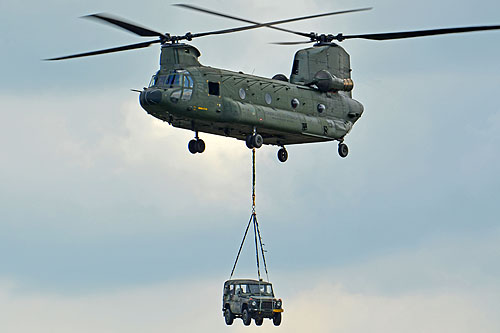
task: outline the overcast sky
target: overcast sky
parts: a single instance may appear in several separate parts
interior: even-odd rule
[[[93,13],[110,12],[156,30],[179,34],[235,27],[240,23],[171,6],[171,1],[0,1],[0,332],[216,332],[225,331],[348,332],[500,332],[500,233],[498,208],[500,200],[500,109],[497,102],[500,85],[500,31],[382,42],[354,40],[341,44],[351,54],[355,98],[365,105],[365,112],[346,140],[351,152],[346,159],[339,158],[335,142],[288,147],[289,159],[284,165],[276,160],[277,147],[264,146],[257,153],[257,213],[266,249],[270,279],[285,308],[282,326],[276,329],[269,320],[261,328],[245,328],[239,319],[228,329],[221,314],[222,284],[229,276],[251,209],[251,154],[242,141],[202,134],[207,146],[205,153],[192,156],[186,148],[194,133],[176,129],[144,113],[133,90],[143,88],[158,69],[159,47],[61,62],[45,62],[40,59],[140,42],[138,36],[78,17]],[[461,1],[336,0],[332,1],[245,1],[213,0],[191,3],[258,21],[266,21],[330,11],[373,6],[373,11],[293,23],[285,26],[305,32],[357,34],[459,26],[500,24],[500,2],[491,0]],[[295,36],[263,29],[193,40],[205,65],[270,77],[279,72],[289,76],[296,46],[276,46],[269,42],[297,40]],[[256,277],[253,248],[246,247],[236,273],[237,277]]]

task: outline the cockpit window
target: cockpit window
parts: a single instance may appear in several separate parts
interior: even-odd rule
[[[156,83],[158,78],[158,74],[156,74],[152,76],[150,83],[148,87],[151,87],[155,86]]]
[[[183,75],[183,91],[182,100],[186,101],[191,99],[192,94],[194,85],[192,77],[188,73]]]
[[[182,79],[182,78],[181,74],[170,74],[167,78],[166,83],[165,81],[165,86],[168,88],[179,86],[181,85],[180,83]]]
[[[173,71],[167,75],[159,75],[159,73],[154,75],[150,83],[149,87],[168,88],[173,88],[178,87],[182,89],[181,100],[185,101],[190,100],[193,92],[194,85],[194,81],[192,77],[188,71],[182,70]]]

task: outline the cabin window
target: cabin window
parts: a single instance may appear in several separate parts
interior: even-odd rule
[[[242,100],[244,100],[246,97],[246,92],[244,88],[240,88],[239,91],[239,95]]]
[[[291,104],[292,108],[295,108],[293,109],[297,108],[300,103],[298,99],[297,98],[293,98],[295,99],[292,99]]]
[[[208,85],[208,89],[209,95],[220,96],[220,83],[218,82],[210,82],[209,80]]]
[[[317,111],[320,113],[324,112],[326,108],[324,104],[318,104],[317,107]]]
[[[266,93],[265,96],[265,101],[267,104],[271,104],[272,102],[272,96],[268,93]]]

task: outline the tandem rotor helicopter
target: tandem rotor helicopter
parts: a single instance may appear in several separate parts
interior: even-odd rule
[[[177,4],[175,6],[244,22],[250,24],[236,28],[176,36],[155,31],[107,14],[94,14],[87,17],[119,27],[142,37],[158,37],[149,41],[96,51],[54,58],[45,60],[61,60],[144,48],[157,43],[161,44],[160,69],[152,78],[148,87],[140,91],[139,103],[147,113],[176,127],[195,131],[195,138],[188,143],[188,149],[193,154],[205,152],[205,143],[199,136],[199,132],[231,137],[245,141],[248,148],[259,148],[264,144],[279,146],[278,161],[285,162],[288,157],[286,145],[320,142],[338,141],[338,152],[341,157],[348,156],[348,147],[343,141],[364,111],[363,105],[352,98],[353,82],[351,78],[350,55],[336,43],[349,39],[365,39],[378,41],[500,29],[500,25],[463,27],[356,35],[305,33],[282,28],[277,25],[301,20],[371,10],[364,8],[324,13],[264,23],[248,20],[186,4]],[[269,28],[304,37],[303,41],[275,43],[281,45],[294,45],[314,43],[312,47],[296,51],[289,80],[284,74],[277,74],[272,79],[204,66],[198,60],[201,54],[195,47],[181,42],[200,37],[238,32],[258,28]]]

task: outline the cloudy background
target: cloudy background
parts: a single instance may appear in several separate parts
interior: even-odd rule
[[[113,13],[157,30],[180,34],[240,26],[237,22],[172,7],[170,1],[22,1],[0,0],[0,332],[185,332],[202,331],[373,332],[500,332],[500,232],[498,212],[500,197],[500,111],[497,103],[500,86],[500,31],[385,42],[354,40],[341,44],[351,55],[356,98],[365,105],[365,113],[345,142],[351,147],[348,159],[338,158],[336,143],[289,146],[289,160],[283,165],[276,160],[276,147],[263,147],[258,151],[257,210],[267,254],[270,278],[286,307],[282,327],[276,328],[267,320],[261,328],[245,328],[239,320],[229,329],[223,322],[220,300],[223,282],[228,278],[251,208],[251,154],[242,142],[204,134],[206,153],[193,156],[186,149],[192,133],[171,127],[147,115],[138,105],[138,96],[128,89],[141,89],[158,68],[159,47],[63,62],[44,62],[40,59],[139,42],[139,37],[77,17],[98,12]],[[288,24],[296,30],[351,34],[472,25],[500,24],[500,3],[491,0],[402,2],[393,0],[277,1],[248,1],[211,0],[192,3],[255,20],[265,21],[335,10],[374,6],[374,11]],[[271,45],[267,43],[297,39],[277,31],[256,30],[237,34],[196,39],[192,44],[200,49],[202,64],[269,77],[277,73],[289,74],[296,47]],[[236,272],[237,277],[256,276],[253,249],[247,247]]]

